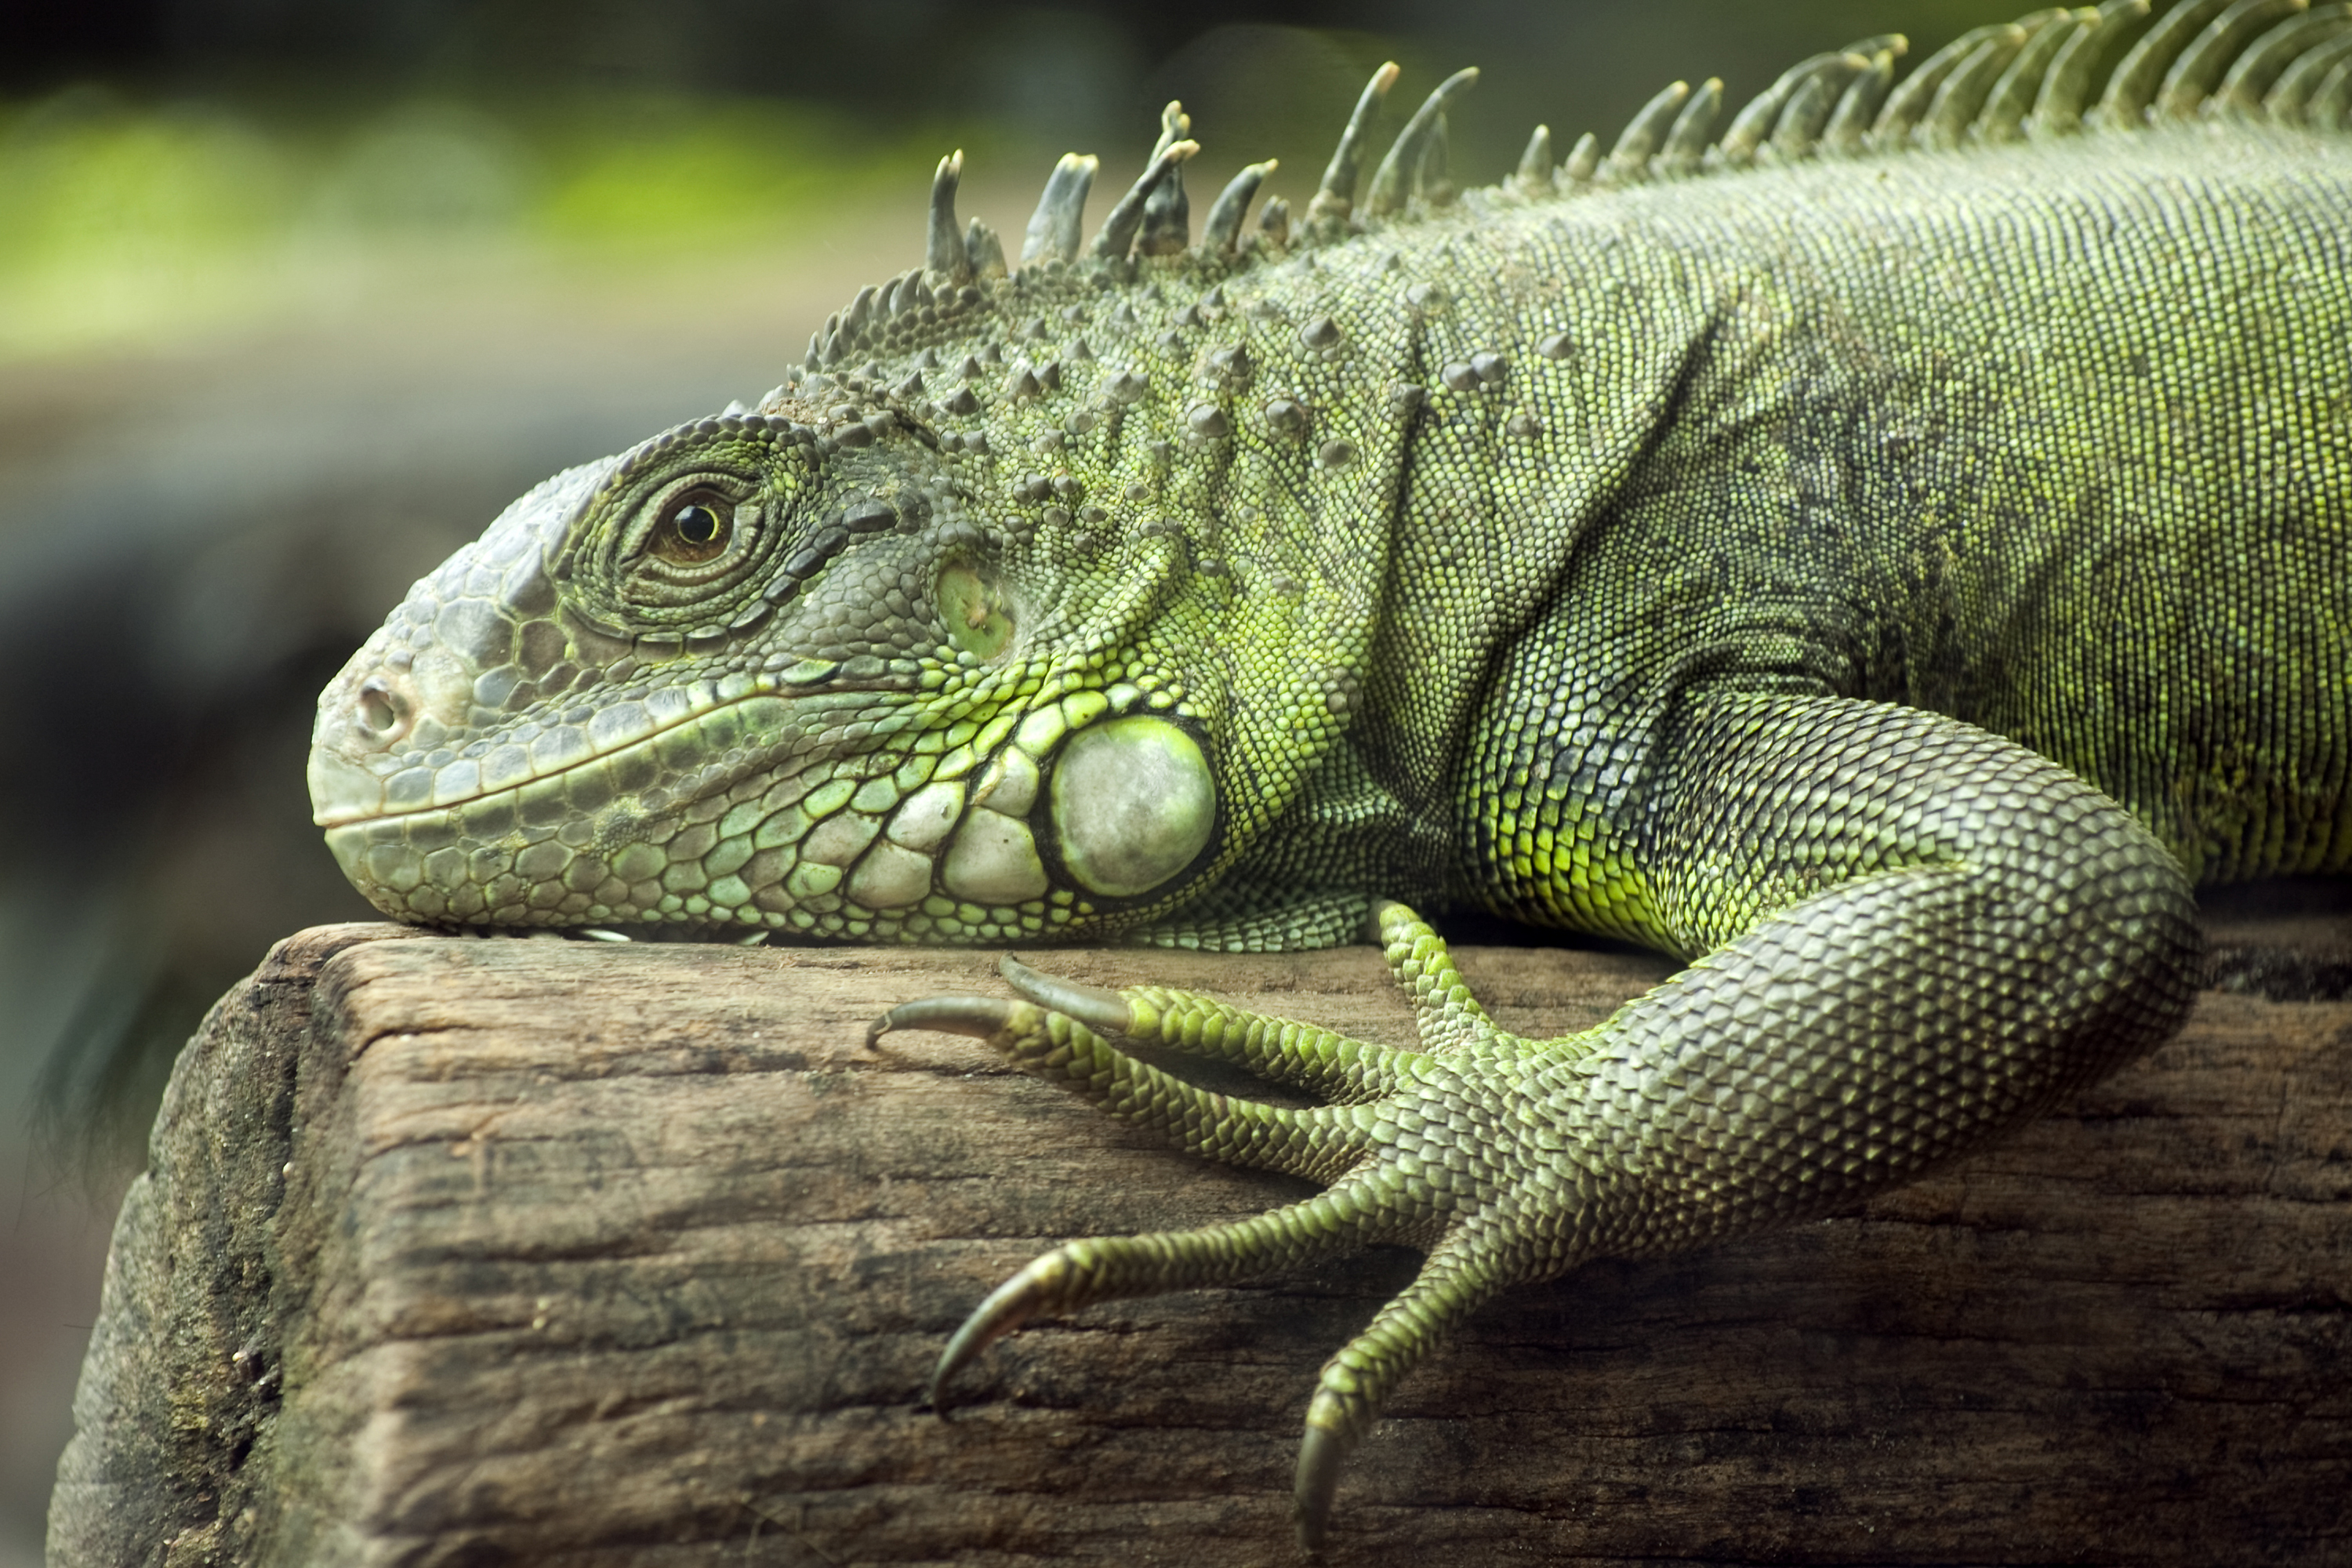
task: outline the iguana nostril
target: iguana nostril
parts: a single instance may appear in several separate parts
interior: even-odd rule
[[[381,679],[372,679],[362,686],[353,708],[360,727],[372,740],[385,741],[395,739],[406,727],[407,708]]]

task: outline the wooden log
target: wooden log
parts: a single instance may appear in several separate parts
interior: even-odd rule
[[[283,942],[190,1043],[121,1223],[51,1518],[54,1563],[1007,1563],[1042,1558],[1250,1565],[1290,1562],[1290,1468],[1315,1369],[1413,1269],[1398,1248],[1248,1287],[1110,1304],[1028,1328],[969,1370],[952,1420],[918,1410],[919,1391],[949,1331],[989,1288],[1060,1239],[1242,1217],[1307,1189],[1181,1156],[954,1037],[905,1034],[863,1050],[863,1025],[892,1002],[943,991],[1000,992],[986,954],[440,939],[367,926],[316,929]],[[2343,1562],[2352,1535],[2352,1005],[2207,992],[2184,1036],[2003,1145],[1849,1215],[1664,1261],[1601,1263],[1493,1304],[1403,1389],[1341,1483],[1332,1556],[1341,1562]],[[1198,984],[1250,1005],[1406,1044],[1411,1024],[1372,950],[1243,959],[1116,950],[1046,955],[1076,979]],[[1507,1026],[1538,1033],[1581,1026],[1666,971],[1662,960],[1605,952],[1468,948],[1462,967]],[[2275,989],[2326,968],[2223,935],[2223,972]]]

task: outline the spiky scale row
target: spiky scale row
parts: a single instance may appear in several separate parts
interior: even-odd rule
[[[2352,5],[2339,3],[2313,8],[2277,25],[2247,46],[2228,68],[2226,76],[2213,96],[2217,109],[2246,117],[2264,111],[2266,96],[2292,68],[2302,67],[2315,87],[2326,70],[2352,53]],[[2303,100],[2298,97],[2293,103],[2299,111]]]
[[[1850,157],[2006,142],[2226,114],[2333,130],[2352,120],[2352,0],[2311,8],[2308,0],[2189,0],[2132,39],[2151,13],[2150,0],[2109,0],[2096,8],[2047,10],[1966,32],[1895,83],[1895,63],[1908,48],[1902,34],[1879,35],[1798,62],[1740,109],[1712,141],[1724,105],[1721,79],[1670,83],[1639,110],[1607,151],[1587,132],[1555,169],[1549,128],[1538,125],[1507,187],[1527,198],[1814,157]],[[1148,167],[1082,248],[1083,211],[1099,160],[1066,153],[1051,174],[1026,230],[1020,263],[1109,265],[1188,254],[1188,210],[1180,167],[1197,149],[1180,103],[1168,103]],[[1375,71],[1356,103],[1308,207],[1297,244],[1327,244],[1451,197],[1445,164],[1446,110],[1478,78],[1475,68],[1454,73],[1425,99],[1382,158],[1360,207],[1357,192],[1373,127],[1400,71],[1391,61]],[[953,211],[961,153],[942,160],[933,186],[922,288],[911,273],[860,295],[811,340],[810,368],[838,363],[852,352],[889,348],[888,318],[926,306],[942,314],[971,300],[939,294],[938,286],[1004,276],[1002,244],[978,220],[959,238]],[[1194,256],[1207,265],[1243,256],[1245,213],[1276,163],[1246,165],[1216,199]],[[1255,247],[1278,253],[1293,247],[1286,204],[1268,203]]]

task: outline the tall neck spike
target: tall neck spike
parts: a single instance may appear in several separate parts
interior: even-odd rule
[[[1306,221],[1308,237],[1320,243],[1344,237],[1351,216],[1366,140],[1380,107],[1400,74],[1400,67],[1392,60],[1381,66],[1363,89],[1324,174],[1319,188],[1308,205]]]
[[[955,201],[964,158],[961,148],[939,163],[932,188],[927,232],[926,269],[959,283],[969,280],[973,269],[956,220]]]

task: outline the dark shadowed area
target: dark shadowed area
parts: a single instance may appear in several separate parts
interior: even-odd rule
[[[1509,169],[1534,122],[1609,137],[1666,81],[1720,74],[1737,103],[1803,55],[1895,28],[1920,52],[2022,5],[1979,1],[1594,4],[1424,0],[1164,7],[772,0],[131,0],[113,5],[0,0],[0,1160],[7,1207],[0,1268],[0,1568],[33,1563],[115,1200],[133,1172],[171,1059],[211,1001],[295,928],[367,916],[310,826],[302,766],[316,692],[409,584],[539,479],[773,385],[828,310],[920,255],[923,191],[940,153],[969,150],[963,208],[1017,236],[1050,159],[1066,148],[1103,153],[1097,216],[1148,152],[1161,102],[1181,97],[1203,146],[1192,186],[1208,193],[1242,162],[1280,156],[1272,189],[1302,208],[1363,78],[1385,58],[1403,63],[1402,108],[1465,63],[1486,73],[1452,125],[1456,179],[1485,184]]]

